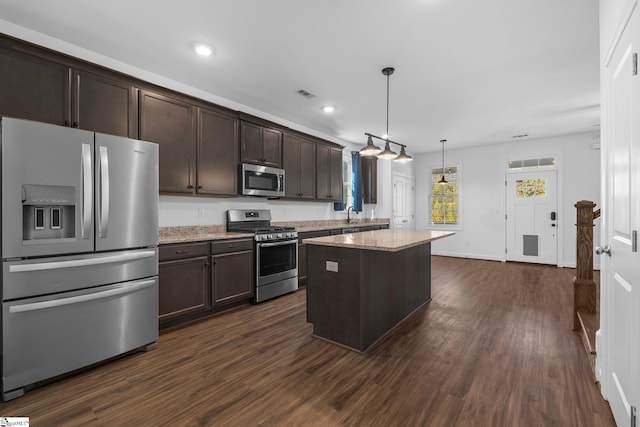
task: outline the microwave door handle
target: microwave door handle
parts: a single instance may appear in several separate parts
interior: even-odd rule
[[[82,143],[82,210],[81,233],[81,237],[86,240],[90,237],[92,213],[92,206],[93,202],[92,197],[93,191],[92,174],[92,166],[91,149],[89,144]]]
[[[109,179],[109,170],[108,151],[106,146],[100,146],[99,149],[100,177],[100,205],[99,214],[98,231],[99,237],[105,238],[107,235],[109,219],[110,186]]]
[[[280,174],[278,176],[278,191],[280,192],[284,192],[284,183],[283,176],[284,175]]]

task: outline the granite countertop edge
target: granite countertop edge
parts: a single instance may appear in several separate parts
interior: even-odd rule
[[[160,227],[159,232],[159,245],[164,245],[180,243],[189,243],[246,238],[253,238],[253,233],[226,232],[226,225],[210,225],[208,226],[176,226]],[[389,219],[380,218],[382,219],[361,219],[353,220],[349,223],[344,220],[329,220],[307,221],[281,222],[273,222],[272,224],[276,226],[288,226],[295,227],[296,231],[300,233],[374,225],[390,224]]]
[[[349,239],[348,235],[341,235],[320,237],[303,239],[303,243],[313,245],[358,249],[389,252],[396,252],[444,238],[456,234],[453,232],[440,232],[405,230],[378,230],[361,233],[358,237],[356,241]],[[406,233],[421,237],[399,244],[395,244],[391,236],[398,233]],[[385,235],[391,238],[384,242]]]

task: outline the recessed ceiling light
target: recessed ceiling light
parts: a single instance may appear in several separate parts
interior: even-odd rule
[[[214,52],[214,48],[209,45],[201,43],[199,43],[194,45],[194,50],[198,55],[203,56],[209,56],[213,54]]]
[[[335,107],[333,106],[328,105],[323,107],[323,111],[326,113],[331,113],[335,111]]]

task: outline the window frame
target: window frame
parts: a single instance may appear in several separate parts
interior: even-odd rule
[[[433,171],[437,169],[442,169],[442,165],[431,165],[429,168],[429,172],[427,175],[429,181],[428,186],[429,191],[428,196],[428,204],[429,220],[426,228],[430,230],[459,231],[463,230],[463,172],[462,161],[445,163],[445,170],[448,168],[457,168],[456,176],[457,192],[458,201],[457,202],[457,224],[448,224],[434,223],[431,221],[432,215],[433,194],[432,191],[432,181]]]

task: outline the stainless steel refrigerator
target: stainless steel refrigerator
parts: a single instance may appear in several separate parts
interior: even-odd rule
[[[0,118],[0,132],[2,195],[1,223],[2,227],[2,397],[4,401],[18,397],[37,383],[136,349],[152,348],[158,337],[158,150],[157,144],[24,120]]]

